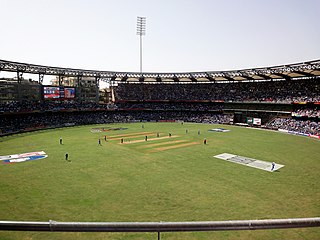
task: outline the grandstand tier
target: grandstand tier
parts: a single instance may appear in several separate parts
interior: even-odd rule
[[[232,71],[185,73],[141,73],[98,71],[52,67],[0,60],[0,70],[4,71],[17,72],[17,79],[0,79],[0,128],[1,134],[6,134],[37,129],[73,125],[136,121],[181,121],[234,124],[245,124],[258,123],[252,125],[268,127],[274,129],[282,128],[287,129],[285,125],[297,125],[297,128],[305,128],[310,130],[301,132],[319,135],[320,71],[320,60],[280,66]],[[43,76],[47,74],[57,75],[56,86],[42,86]],[[99,81],[107,81],[111,86],[101,94],[107,94],[106,99],[99,95]],[[39,74],[39,81],[27,80],[23,79],[23,73]]]

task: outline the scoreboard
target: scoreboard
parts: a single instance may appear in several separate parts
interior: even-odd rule
[[[71,100],[76,98],[76,94],[75,93],[76,91],[75,87],[56,86],[43,86],[42,91],[42,95],[44,99],[63,100]]]

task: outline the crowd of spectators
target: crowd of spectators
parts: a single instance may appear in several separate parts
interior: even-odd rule
[[[172,103],[162,102],[142,102],[138,103],[126,102],[119,102],[115,104],[101,104],[90,102],[71,102],[49,101],[45,101],[41,103],[39,102],[14,102],[4,103],[0,104],[0,113],[14,113],[43,112],[52,111],[56,112],[61,111],[77,111],[110,110],[114,110],[118,109],[123,110],[142,110],[146,109],[155,110],[177,110],[200,111],[222,111],[223,107],[223,103],[218,103],[196,102],[193,103],[189,102],[176,102]]]
[[[40,113],[20,114],[8,115],[0,117],[0,134],[7,134],[32,130],[59,127],[92,124],[99,124],[121,122],[159,121],[181,121],[202,123],[228,123],[233,116],[220,114],[214,114],[184,111],[98,111],[92,112],[88,111],[86,112],[46,112]]]
[[[320,118],[320,109],[319,111],[316,107],[315,109],[299,109],[292,112],[292,116],[295,117],[299,117],[316,118]]]
[[[300,102],[316,102],[320,101],[320,83],[319,79],[308,79],[309,80],[273,81],[225,83],[195,83],[197,84],[187,83],[148,84],[142,83],[119,83],[117,88],[115,86],[115,95],[117,100],[138,100],[142,101],[159,100],[171,100],[175,101],[180,100],[203,100],[216,101],[249,102],[278,102],[289,103],[297,101]]]
[[[163,102],[140,102],[136,103],[128,102],[119,102],[115,104],[118,109],[135,110],[142,110],[146,109],[157,110],[174,110],[195,111],[222,111],[223,107],[223,103],[219,103],[197,102],[169,102],[171,103]]]
[[[88,102],[66,101],[54,101],[32,102],[28,102],[24,101],[26,102],[16,102],[0,103],[0,113],[4,113],[6,112],[10,113],[23,112],[31,112],[38,111],[36,112],[53,111],[54,111],[77,110],[79,111],[96,110],[103,110],[114,109],[114,105],[112,104],[101,104],[93,102]]]
[[[251,82],[235,83],[199,83],[195,84],[169,83],[163,84],[120,83],[114,88],[116,103],[102,104],[93,102],[61,101],[23,102],[24,103],[12,102],[0,104],[0,134],[63,126],[90,124],[99,124],[117,122],[154,121],[182,121],[202,123],[229,123],[233,116],[222,114],[223,112],[231,112],[239,109],[253,107],[248,103],[257,102],[265,102],[290,103],[295,101],[306,102],[320,102],[320,82],[317,78],[307,80]],[[290,131],[295,131],[308,134],[320,135],[319,121],[320,111],[315,104],[307,104],[305,108],[300,108],[298,103],[290,118],[283,119],[277,118],[266,126],[275,129],[281,128]],[[296,104],[273,104],[281,108],[285,105],[292,106]],[[263,109],[257,112],[259,118],[264,113]],[[237,102],[250,102],[242,103],[239,107]],[[255,104],[253,111],[257,110]],[[273,111],[281,111],[278,108]],[[265,113],[270,115],[270,111]]]
[[[290,118],[275,118],[274,120],[267,124],[267,127],[273,129],[281,129],[289,131],[297,132],[298,133],[315,135],[320,136],[320,123],[318,122],[307,120],[306,121],[298,120]]]

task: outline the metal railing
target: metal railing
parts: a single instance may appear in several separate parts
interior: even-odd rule
[[[314,218],[303,218],[281,219],[251,220],[241,220],[219,221],[186,222],[59,222],[51,220],[47,222],[12,221],[0,221],[0,230],[11,231],[39,231],[62,232],[153,232],[158,233],[158,239],[160,239],[160,233],[165,232],[201,231],[216,231],[239,230],[279,229],[294,228],[320,227],[320,217],[316,217]]]

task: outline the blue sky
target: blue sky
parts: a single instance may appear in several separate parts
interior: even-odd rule
[[[0,59],[45,65],[113,71],[139,71],[139,38],[136,34],[136,16],[145,16],[147,20],[146,34],[143,38],[143,72],[178,72],[216,70],[229,70],[278,65],[320,59],[320,0],[179,0],[27,0],[0,0],[0,18],[1,26],[0,49]]]

